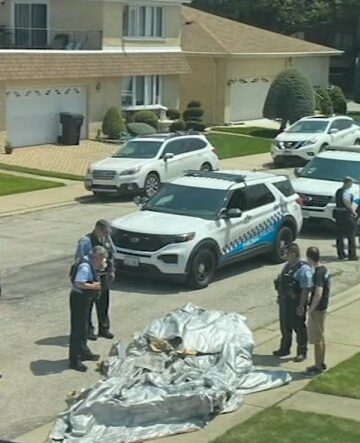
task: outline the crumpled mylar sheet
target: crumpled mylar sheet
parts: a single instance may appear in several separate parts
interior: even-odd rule
[[[50,435],[50,442],[77,443],[128,443],[163,437],[169,435],[197,430],[204,427],[218,414],[232,412],[242,404],[243,395],[280,386],[289,382],[292,378],[285,371],[266,371],[252,365],[253,335],[245,323],[246,319],[242,315],[200,308],[192,304],[188,304],[154,321],[131,341],[126,349],[121,343],[113,346],[109,358],[106,377],[98,382],[94,387],[84,392],[68,410],[60,414]]]

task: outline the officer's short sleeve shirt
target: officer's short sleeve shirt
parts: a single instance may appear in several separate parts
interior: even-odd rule
[[[80,264],[77,270],[74,281],[74,290],[79,292],[81,288],[78,288],[77,283],[82,283],[91,282],[95,280],[95,276],[94,276],[89,263],[85,262]]]
[[[352,189],[346,189],[343,193],[343,201],[346,202],[352,203],[354,198],[353,194],[351,190]]]
[[[299,286],[303,289],[311,289],[313,286],[313,271],[311,267],[307,264],[303,264],[294,276],[298,281],[299,282]]]

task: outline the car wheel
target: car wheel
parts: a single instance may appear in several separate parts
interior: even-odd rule
[[[197,251],[192,259],[190,267],[189,278],[189,283],[192,288],[197,289],[201,289],[207,287],[212,279],[215,272],[216,264],[216,258],[214,253],[208,247],[203,247]]]
[[[291,228],[287,226],[282,226],[279,230],[276,236],[273,249],[271,256],[272,260],[276,263],[283,263],[286,259],[286,248],[294,239],[294,234]]]
[[[354,143],[354,145],[360,145],[360,139],[356,139]]]
[[[212,167],[210,163],[207,162],[203,164],[202,165],[200,169],[202,171],[203,171],[207,172],[212,171]]]
[[[329,145],[325,143],[325,144],[322,145],[319,150],[319,153],[323,152]]]
[[[149,173],[145,180],[144,187],[144,192],[146,196],[150,198],[156,194],[159,190],[160,186],[160,179],[157,173],[153,172],[152,172],[150,173]]]

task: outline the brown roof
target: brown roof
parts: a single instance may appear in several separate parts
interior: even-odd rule
[[[183,74],[192,72],[184,55],[180,53],[155,53],[139,54],[74,52],[70,51],[58,52],[9,52],[0,52],[0,80],[19,80],[69,78],[85,77],[90,78],[118,77],[132,75],[160,75]]]
[[[183,6],[182,9],[183,20],[182,47],[183,51],[190,53],[236,54],[241,55],[266,54],[287,54],[292,55],[315,54],[324,54],[330,55],[341,54],[342,52],[335,49],[305,41],[255,27],[247,25],[243,23],[221,17],[192,8]]]

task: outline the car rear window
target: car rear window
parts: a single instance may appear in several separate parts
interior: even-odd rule
[[[289,180],[284,180],[284,181],[273,183],[274,186],[286,197],[288,197],[294,194],[295,194],[295,192]]]

